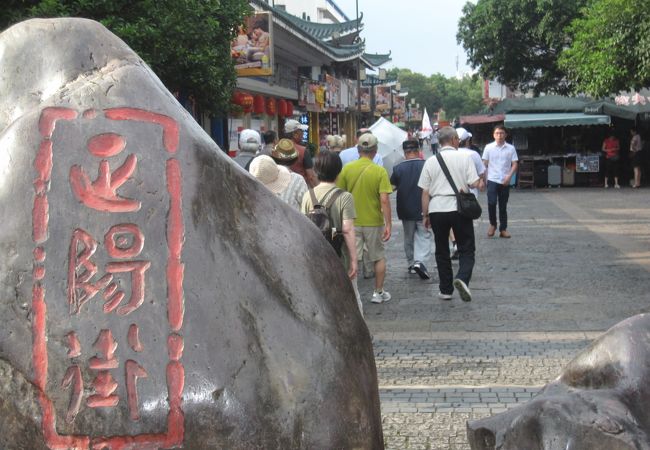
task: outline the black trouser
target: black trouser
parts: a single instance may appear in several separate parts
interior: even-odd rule
[[[492,226],[497,226],[497,219],[496,215],[497,203],[498,201],[499,217],[499,231],[503,231],[507,229],[507,202],[508,204],[510,185],[506,186],[502,184],[491,181],[488,180],[487,193],[489,221]]]
[[[448,241],[450,229],[453,229],[459,255],[459,268],[455,278],[462,280],[469,286],[475,260],[475,242],[473,220],[460,216],[457,212],[430,213],[429,216],[435,240],[435,255],[439,279],[439,289],[442,294],[453,294],[453,272]]]

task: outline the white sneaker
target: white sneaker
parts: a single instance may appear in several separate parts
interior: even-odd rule
[[[387,291],[384,290],[380,292],[374,292],[371,299],[371,302],[374,303],[378,304],[387,302],[391,300],[391,294]]]
[[[471,292],[468,287],[463,281],[459,279],[455,279],[453,282],[454,287],[456,288],[462,300],[466,302],[471,302],[472,298]]]
[[[452,295],[450,294],[444,294],[441,292],[439,292],[438,295],[439,298],[443,300],[450,300],[452,299]]]

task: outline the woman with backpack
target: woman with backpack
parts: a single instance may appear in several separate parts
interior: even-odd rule
[[[323,151],[315,158],[314,169],[320,183],[312,190],[319,205],[328,205],[330,197],[336,196],[329,206],[329,217],[331,226],[342,232],[344,239],[341,259],[352,282],[360,311],[363,311],[357,287],[357,269],[356,244],[354,222],[356,215],[352,194],[337,188],[335,182],[343,167],[341,160],[337,153],[330,151]],[[303,197],[301,211],[306,215],[313,211],[314,205],[310,192],[306,192]]]

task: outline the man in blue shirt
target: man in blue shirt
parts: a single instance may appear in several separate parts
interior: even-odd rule
[[[416,273],[423,279],[429,279],[430,276],[423,262],[430,258],[432,246],[431,231],[424,227],[421,202],[422,189],[417,185],[425,162],[419,156],[420,148],[417,140],[407,140],[402,143],[405,160],[394,167],[390,181],[396,191],[397,212],[398,218],[402,221],[404,233],[404,247],[409,273]]]
[[[340,152],[339,155],[344,166],[345,165],[353,161],[358,160],[360,156],[359,151],[356,145]],[[363,128],[356,131],[356,139],[358,140],[360,136],[366,133],[372,133],[368,128]],[[383,166],[383,161],[381,156],[378,152],[373,159],[373,162],[379,166]]]

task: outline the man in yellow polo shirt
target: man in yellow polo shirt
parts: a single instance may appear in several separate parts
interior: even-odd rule
[[[357,259],[362,260],[364,244],[367,246],[369,259],[374,263],[375,275],[375,287],[371,303],[382,303],[391,300],[391,294],[383,288],[386,269],[384,243],[390,239],[391,233],[391,210],[389,196],[392,190],[387,172],[383,167],[372,163],[377,152],[378,144],[377,138],[369,132],[359,137],[357,145],[360,155],[359,159],[345,165],[337,181],[337,186],[353,194],[357,216],[355,220],[355,227]]]

